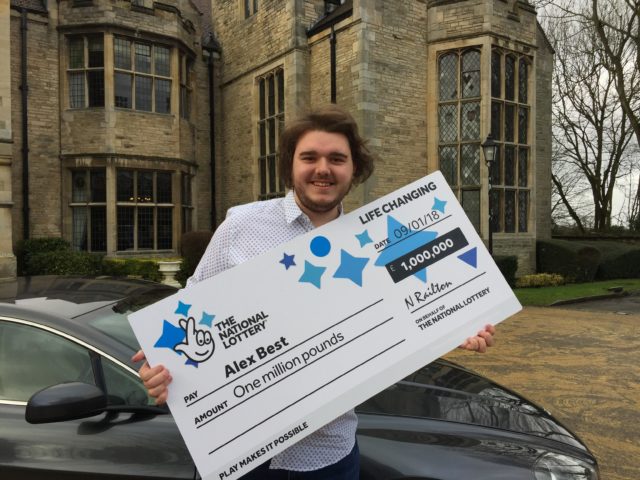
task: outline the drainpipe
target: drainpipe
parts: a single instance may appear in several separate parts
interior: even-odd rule
[[[212,230],[215,231],[217,224],[216,195],[216,153],[215,130],[215,89],[214,82],[215,78],[214,71],[214,64],[216,59],[220,58],[222,50],[220,45],[211,33],[208,38],[203,44],[203,47],[206,52],[208,77],[209,105],[209,112],[210,124],[209,128],[210,142],[210,163],[211,201]]]
[[[29,89],[27,81],[27,10],[23,6],[21,9],[21,84],[20,88],[21,92],[22,122],[22,189],[23,207],[22,211],[23,223],[23,239],[28,240],[30,235],[29,228],[29,165],[28,120],[28,91]]]
[[[330,70],[331,92],[331,103],[336,103],[336,62],[336,36],[335,31],[333,23],[331,26],[330,43]]]

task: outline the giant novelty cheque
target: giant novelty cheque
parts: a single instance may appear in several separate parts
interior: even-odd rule
[[[227,480],[239,477],[373,395],[454,348],[489,323],[496,324],[522,309],[440,172],[436,172],[253,259],[130,315],[129,320],[150,364],[164,364],[173,375],[167,403],[203,479]]]

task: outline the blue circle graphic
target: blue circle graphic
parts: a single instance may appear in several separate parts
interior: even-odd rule
[[[318,257],[324,257],[330,252],[331,248],[331,244],[327,238],[323,236],[317,236],[311,241],[310,246],[311,252]]]

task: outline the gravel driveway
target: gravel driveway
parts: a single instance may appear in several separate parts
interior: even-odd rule
[[[583,439],[598,459],[602,480],[639,480],[640,475],[640,300],[636,310],[618,301],[606,305],[605,311],[596,311],[596,305],[583,304],[553,308],[528,307],[498,326],[496,345],[486,354],[475,354],[459,350],[450,353],[446,357],[519,392],[536,403],[544,407]]]

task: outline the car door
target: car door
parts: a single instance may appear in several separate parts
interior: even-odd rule
[[[3,480],[58,479],[82,479],[151,478],[194,479],[195,468],[177,428],[170,414],[140,413],[105,413],[86,419],[35,425],[25,422],[26,403],[32,394],[45,387],[66,381],[79,381],[107,388],[109,400],[117,404],[145,405],[148,401],[146,393],[137,376],[114,359],[76,338],[33,322],[0,316],[0,476]]]

